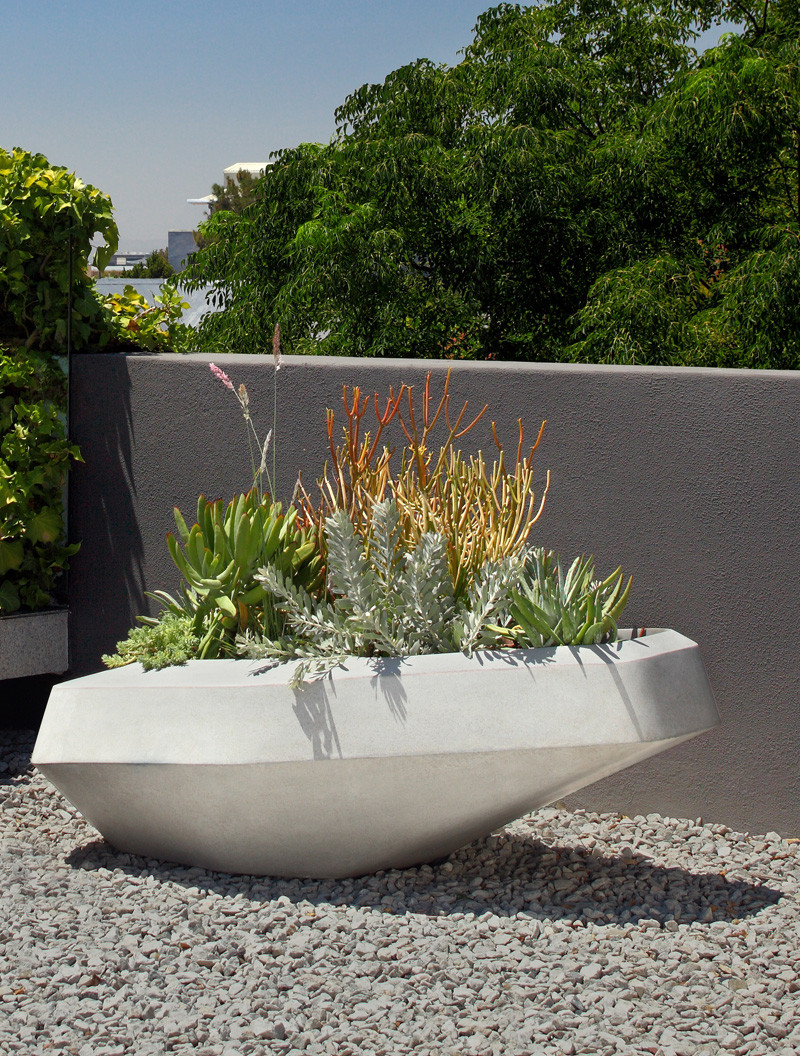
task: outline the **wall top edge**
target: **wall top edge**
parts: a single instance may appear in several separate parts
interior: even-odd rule
[[[800,371],[711,367],[591,364],[579,363],[451,360],[325,356],[283,355],[280,368],[294,371],[322,367],[352,370],[356,368],[397,372],[404,370],[444,372],[451,368],[456,372],[464,371],[579,375],[583,374],[652,377],[686,377],[751,379],[756,383],[774,379],[800,384]],[[129,360],[142,363],[196,366],[216,362],[221,367],[257,366],[272,369],[274,364],[272,354],[194,353],[186,354],[164,353],[101,353],[83,352],[74,354],[73,358],[85,361],[96,359]]]

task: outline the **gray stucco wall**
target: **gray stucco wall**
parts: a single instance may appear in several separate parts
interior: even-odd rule
[[[723,728],[586,790],[571,801],[589,808],[703,818],[741,829],[800,835],[800,702],[797,547],[800,518],[800,373],[723,370],[469,363],[452,365],[453,406],[467,398],[476,410],[487,400],[501,436],[513,451],[518,416],[532,439],[543,417],[548,422],[537,458],[540,483],[550,468],[553,484],[544,516],[534,530],[534,540],[568,555],[591,551],[604,571],[620,565],[634,574],[634,590],[624,623],[674,627],[700,643],[723,718]],[[198,493],[226,498],[249,484],[249,458],[241,414],[234,396],[209,374],[207,357],[81,355],[73,358],[72,430],[86,460],[70,477],[70,533],[83,544],[70,575],[72,674],[89,673],[126,633],[136,614],[153,608],[143,591],[176,588],[178,578],[163,541],[173,526],[172,505],[193,517]],[[286,357],[279,373],[277,439],[280,496],[290,496],[298,469],[309,484],[326,456],[325,407],[341,408],[342,384],[358,383],[367,394],[406,382],[421,386],[429,369],[438,393],[450,363]],[[262,436],[270,424],[274,375],[271,357],[225,357],[222,365],[234,382],[248,387]],[[487,429],[481,429],[463,446],[492,448]]]

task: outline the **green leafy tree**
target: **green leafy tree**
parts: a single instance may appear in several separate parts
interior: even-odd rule
[[[337,133],[328,146],[306,144],[280,153],[257,187],[254,205],[242,214],[216,213],[202,229],[209,242],[188,270],[189,284],[214,283],[224,312],[207,318],[199,338],[231,351],[265,351],[275,323],[279,323],[286,351],[357,355],[602,360],[786,365],[793,357],[762,341],[757,355],[748,343],[769,311],[776,276],[789,274],[798,228],[798,33],[796,0],[733,0],[726,2],[550,0],[537,8],[502,3],[479,17],[473,41],[453,68],[419,60],[355,91],[336,113]],[[698,30],[722,18],[740,24],[741,32],[701,59],[692,47]],[[790,292],[779,306],[784,324],[793,321]]]
[[[208,217],[210,218],[221,212],[229,212],[240,215],[256,202],[257,188],[259,177],[246,170],[240,170],[235,178],[228,176],[223,184],[213,183],[212,188],[212,198],[208,204]],[[203,248],[215,240],[212,227],[207,225],[194,233],[195,241],[199,248]]]
[[[800,367],[797,266],[800,261],[800,107],[800,26],[797,3],[763,3],[735,8],[743,22],[741,35],[729,34],[694,67],[676,77],[650,112],[641,137],[650,183],[659,187],[670,216],[656,240],[645,247],[641,257],[598,276],[576,320],[575,342],[564,354],[577,360],[623,361],[646,363],[693,363],[698,365],[788,368]]]
[[[175,270],[169,263],[167,248],[151,251],[144,262],[135,264],[124,273],[124,278],[170,278],[175,274]]]
[[[209,204],[209,215],[222,211],[230,211],[239,214],[255,202],[256,198],[256,190],[259,177],[246,170],[240,170],[237,174],[236,178],[226,177],[224,184],[213,183],[212,188],[213,199]]]

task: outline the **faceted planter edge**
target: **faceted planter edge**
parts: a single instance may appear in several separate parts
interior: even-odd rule
[[[32,761],[110,843],[122,851],[231,873],[326,878],[354,876],[438,859],[522,815],[718,725],[719,717],[697,644],[674,631],[664,630],[607,645],[439,655],[377,660],[353,659],[330,675],[293,690],[287,684],[295,664],[266,665],[248,660],[195,661],[148,673],[136,665],[87,676],[54,686],[35,747]]]

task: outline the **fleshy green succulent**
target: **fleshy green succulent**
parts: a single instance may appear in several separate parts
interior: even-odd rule
[[[281,634],[284,621],[271,596],[256,578],[257,571],[264,566],[274,567],[290,580],[312,591],[321,579],[321,561],[313,531],[298,527],[296,508],[290,507],[284,515],[280,504],[259,496],[255,488],[236,497],[225,508],[221,499],[210,503],[203,495],[198,500],[197,521],[190,530],[178,509],[173,510],[179,537],[170,533],[167,538],[169,551],[183,578],[180,597],[176,598],[161,590],[150,595],[160,601],[168,611],[191,618],[195,635],[199,638],[198,657],[208,659],[232,652],[236,634],[250,630],[269,635]],[[143,623],[153,625],[158,621],[152,618],[142,618]]]
[[[541,548],[532,548],[526,555],[519,581],[512,590],[508,608],[514,623],[502,629],[515,645],[523,647],[539,647],[557,645],[593,645],[615,640],[617,636],[617,621],[628,600],[632,583],[631,577],[626,584],[620,567],[602,581],[596,581],[593,557],[577,557],[565,574],[558,556]]]
[[[138,661],[146,671],[183,663],[196,656],[200,643],[193,629],[193,621],[189,616],[166,612],[160,619],[149,625],[133,628],[128,638],[117,643],[117,654],[103,656],[102,661],[109,668],[121,667]]]

